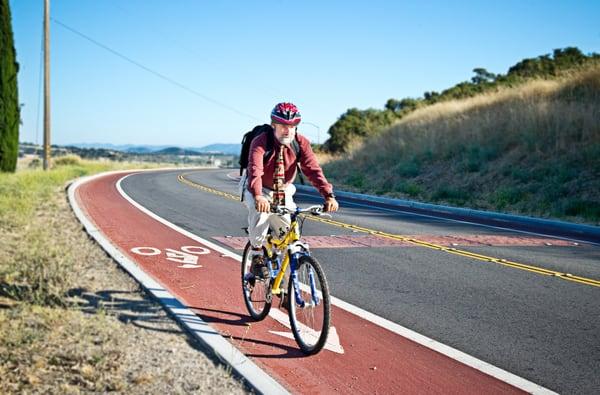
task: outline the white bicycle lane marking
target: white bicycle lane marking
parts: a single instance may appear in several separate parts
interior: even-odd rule
[[[188,269],[195,269],[203,267],[198,262],[198,255],[205,255],[210,253],[210,250],[199,246],[183,246],[178,250],[169,248],[165,249],[166,259],[178,263],[182,263],[177,267]],[[154,256],[159,255],[163,252],[159,249],[154,247],[143,246],[145,247],[133,247],[130,251],[138,255],[145,256]]]

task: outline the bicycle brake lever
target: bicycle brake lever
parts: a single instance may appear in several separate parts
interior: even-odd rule
[[[281,206],[278,205],[278,206],[273,207],[272,212],[273,212],[280,215],[285,215],[287,213],[285,209],[285,207]]]
[[[312,207],[310,211],[311,214],[314,215],[318,216],[323,214],[323,210],[322,207],[318,206],[314,206],[316,207]]]

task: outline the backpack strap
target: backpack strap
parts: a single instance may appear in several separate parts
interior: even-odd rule
[[[274,146],[274,142],[275,138],[274,134],[274,130],[272,127],[271,130],[267,131],[267,137],[266,148],[264,157],[265,159],[273,152]]]
[[[296,135],[291,145],[295,152],[296,156],[296,168],[297,166],[298,174],[299,178],[302,185],[305,185],[305,183],[302,171],[300,165],[301,154],[299,142],[297,139],[297,132]]]

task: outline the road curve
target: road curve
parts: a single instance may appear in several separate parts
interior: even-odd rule
[[[425,247],[388,242],[335,225],[306,221],[304,234],[312,236],[314,253],[324,266],[334,295],[357,306],[555,391],[571,393],[588,393],[599,387],[600,348],[598,338],[600,323],[597,304],[600,288],[572,282]],[[388,210],[384,211],[368,207],[347,205],[334,219],[354,227],[397,235],[405,235],[437,245],[453,240],[452,247],[475,254],[524,263],[546,270],[566,272],[592,279],[600,279],[599,248],[592,245],[568,243],[557,239],[526,237],[521,234]],[[186,230],[229,248],[235,248],[236,237],[244,237],[240,227],[245,226],[245,210],[239,202],[195,188],[178,180],[183,171],[142,173],[130,176],[122,182],[122,188],[133,199],[151,211]],[[228,193],[235,193],[235,184],[225,171],[188,171],[184,176],[188,181]],[[385,367],[385,371],[394,371],[404,362],[395,356],[388,359],[392,364]],[[237,283],[236,273],[218,277],[225,283]],[[298,201],[307,204],[316,201],[314,196],[301,195]],[[350,336],[347,331],[340,337],[343,345]],[[336,249],[333,240],[346,242]],[[327,248],[319,248],[319,235]],[[429,378],[440,373],[428,370]],[[346,313],[338,312],[335,319]],[[230,292],[237,292],[235,284]]]

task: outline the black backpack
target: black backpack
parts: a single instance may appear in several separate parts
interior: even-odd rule
[[[251,144],[254,138],[264,133],[267,133],[267,144],[265,153],[263,157],[263,161],[266,161],[273,151],[275,135],[272,126],[268,124],[263,125],[258,125],[244,135],[241,143],[242,145],[239,162],[240,166],[240,176],[244,175],[242,170],[247,169],[249,157],[249,152]],[[296,136],[290,145],[294,149],[296,156],[296,162],[298,169],[301,183],[304,184],[304,182],[299,164],[300,158],[300,147]]]

